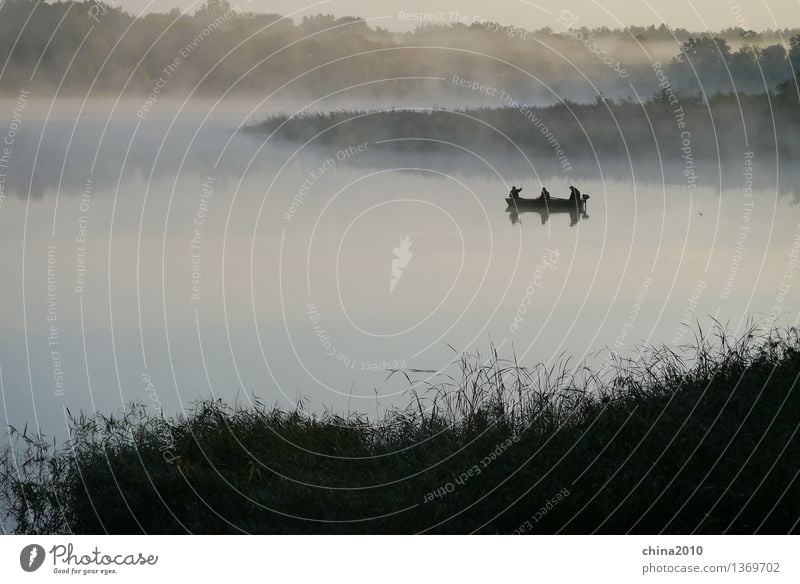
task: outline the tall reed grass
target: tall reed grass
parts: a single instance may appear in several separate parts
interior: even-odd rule
[[[416,382],[422,371],[393,372],[409,382],[408,407],[392,410],[380,421],[360,415],[309,414],[302,409],[285,412],[256,403],[248,407],[229,406],[219,401],[201,401],[185,416],[153,417],[140,405],[118,414],[72,417],[69,442],[60,447],[44,436],[10,429],[11,444],[0,457],[0,500],[11,525],[20,533],[626,533],[782,533],[799,531],[800,399],[796,386],[800,368],[800,340],[795,329],[762,335],[752,332],[734,340],[719,332],[709,337],[699,334],[692,352],[649,347],[636,359],[609,359],[601,370],[562,359],[557,365],[525,367],[496,353],[460,355],[449,373],[427,383]]]

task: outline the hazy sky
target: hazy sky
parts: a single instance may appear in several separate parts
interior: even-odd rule
[[[670,26],[701,30],[740,26],[751,29],[779,28],[800,26],[800,0],[493,0],[326,0],[314,2],[307,0],[236,0],[231,2],[242,10],[287,14],[301,10],[297,14],[325,12],[339,15],[353,15],[368,18],[377,17],[373,24],[396,30],[412,28],[422,20],[413,13],[427,13],[424,18],[429,22],[468,21],[472,19],[488,19],[529,29],[545,27],[557,28],[556,20],[561,10],[569,10],[579,19],[577,25],[614,27],[625,25],[666,23]],[[124,9],[137,13],[143,10],[166,11],[173,7],[192,10],[204,0],[116,0]]]

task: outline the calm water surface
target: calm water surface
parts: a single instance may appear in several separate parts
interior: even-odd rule
[[[42,106],[28,110],[12,140],[0,203],[0,295],[0,359],[4,423],[38,424],[53,434],[64,430],[65,411],[115,411],[134,400],[173,413],[209,395],[245,404],[253,396],[288,409],[304,398],[312,409],[374,413],[401,401],[406,384],[402,376],[386,377],[390,368],[441,370],[461,351],[485,350],[492,344],[525,363],[552,362],[565,352],[577,360],[597,360],[604,348],[632,356],[642,342],[679,345],[692,340],[695,319],[707,325],[711,316],[741,332],[748,317],[779,325],[794,324],[798,315],[795,259],[800,239],[800,208],[775,189],[775,165],[754,158],[751,191],[745,161],[724,187],[687,185],[655,173],[593,175],[579,183],[591,195],[586,216],[507,214],[503,198],[511,184],[523,183],[523,195],[537,195],[541,179],[555,196],[565,194],[568,178],[544,166],[537,179],[515,160],[482,161],[463,151],[444,152],[412,167],[385,144],[345,144],[329,147],[268,144],[235,131],[250,109],[237,106],[210,113],[202,108],[137,118],[135,105],[111,114],[111,104],[89,108],[78,118],[75,104],[63,111]]]

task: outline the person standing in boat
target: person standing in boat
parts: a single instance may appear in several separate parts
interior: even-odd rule
[[[541,194],[540,198],[543,200],[549,200],[550,198],[550,194],[546,187],[542,187]]]
[[[573,185],[569,186],[570,192],[570,200],[575,201],[580,201],[581,195],[580,191]]]
[[[522,190],[522,188],[517,188],[516,186],[512,186],[511,190],[510,191],[510,197],[513,198],[519,198],[519,194]]]

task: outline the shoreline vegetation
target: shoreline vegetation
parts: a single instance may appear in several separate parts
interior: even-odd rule
[[[612,166],[621,159],[678,165],[690,187],[697,179],[696,162],[716,163],[725,160],[740,161],[742,168],[747,158],[790,160],[800,158],[800,104],[793,92],[794,84],[786,83],[774,93],[750,96],[717,94],[704,100],[697,96],[686,96],[667,88],[641,103],[625,98],[616,100],[599,98],[592,105],[567,102],[546,106],[531,106],[515,101],[493,107],[462,109],[427,108],[309,112],[295,116],[279,115],[254,123],[246,128],[248,132],[261,138],[327,145],[371,143],[401,153],[438,151],[456,153],[468,148],[489,159],[498,151],[516,156],[519,164],[524,164],[523,154],[536,163],[548,164],[565,172],[596,169],[597,164]]]
[[[611,360],[609,376],[585,367],[556,366],[527,368],[492,353],[460,356],[455,376],[409,394],[410,407],[391,411],[380,423],[358,416],[279,411],[257,404],[242,409],[214,401],[198,403],[185,417],[153,417],[137,406],[120,415],[73,418],[71,440],[57,450],[47,437],[11,430],[13,449],[5,449],[0,460],[0,506],[20,533],[656,533],[798,533],[800,392],[800,338],[795,328],[762,335],[752,332],[735,341],[721,333],[697,337],[693,354],[684,358],[669,348],[645,350],[637,361]]]

